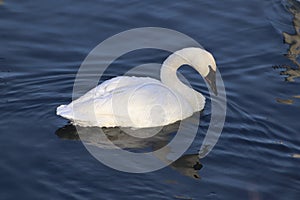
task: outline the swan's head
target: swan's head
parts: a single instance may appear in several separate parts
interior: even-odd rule
[[[211,88],[215,95],[217,95],[216,78],[216,63],[214,58],[211,53],[205,50],[200,48],[191,47],[189,48],[185,48],[173,53],[182,58],[187,64],[191,66],[204,78]]]

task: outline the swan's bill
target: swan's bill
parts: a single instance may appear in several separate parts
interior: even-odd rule
[[[216,96],[218,95],[216,83],[216,71],[212,69],[211,65],[207,66],[209,67],[209,72],[207,76],[206,75],[205,79],[209,85],[211,89]]]

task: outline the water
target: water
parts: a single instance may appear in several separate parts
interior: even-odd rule
[[[299,124],[299,81],[296,70],[288,69],[285,76],[278,73],[285,68],[276,69],[272,66],[297,66],[295,54],[298,48],[291,49],[291,44],[298,45],[295,41],[289,44],[283,42],[283,32],[297,36],[295,30],[299,9],[295,1],[225,1],[202,1],[194,2],[152,1],[147,3],[138,1],[95,1],[91,2],[77,1],[28,1],[24,2],[3,0],[0,6],[0,87],[1,91],[0,150],[0,199],[187,199],[300,199],[299,153],[300,155]],[[81,142],[72,137],[71,131],[66,137],[58,137],[58,130],[66,125],[67,121],[54,115],[57,105],[68,103],[71,99],[73,83],[79,66],[86,56],[98,43],[115,34],[132,28],[150,26],[170,28],[185,33],[196,40],[213,53],[216,59],[226,87],[228,103],[227,117],[223,132],[216,146],[208,156],[201,160],[202,168],[197,172],[201,179],[191,177],[178,170],[187,160],[155,172],[144,174],[128,174],[111,169],[100,163],[89,154]],[[162,62],[168,54],[157,51],[148,54],[146,50],[141,56],[127,56],[120,60],[112,70],[107,72],[106,78],[110,78],[137,64],[152,62]],[[210,112],[207,108],[203,113],[198,135],[196,140],[186,154],[193,160],[201,144],[210,119]],[[185,75],[196,89],[203,90],[205,87],[198,75],[184,68]],[[294,82],[284,80],[287,75],[294,75]]]

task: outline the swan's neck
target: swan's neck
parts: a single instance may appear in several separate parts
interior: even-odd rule
[[[163,83],[179,94],[189,102],[193,108],[194,111],[199,111],[203,108],[205,101],[205,99],[202,94],[199,93],[193,89],[181,82],[176,73],[178,69],[179,68],[183,65],[188,65],[192,67],[194,63],[192,63],[192,60],[185,56],[182,56],[176,52],[170,56],[166,59],[162,65],[160,75],[162,83]],[[207,72],[202,72],[205,73]]]

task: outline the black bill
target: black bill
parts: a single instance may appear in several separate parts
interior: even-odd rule
[[[211,89],[216,96],[218,95],[216,83],[216,70],[215,72],[209,64],[209,72],[207,76],[206,75],[205,79],[209,85]]]

